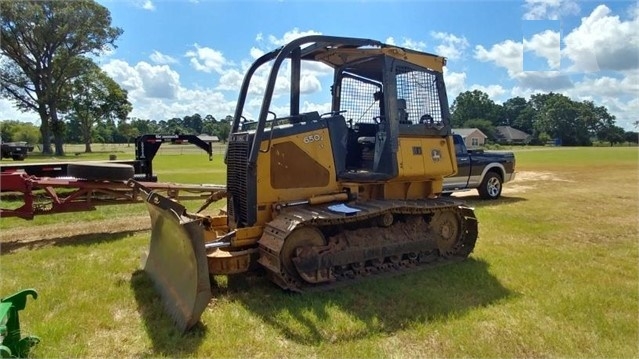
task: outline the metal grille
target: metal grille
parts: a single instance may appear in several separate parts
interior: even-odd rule
[[[406,110],[408,113],[408,119],[411,123],[415,124],[419,123],[423,116],[430,116],[433,120],[433,124],[441,124],[442,120],[442,115],[439,96],[437,91],[436,76],[427,72],[415,70],[408,67],[398,66],[396,75],[397,93],[398,99],[402,99],[406,100]]]
[[[250,147],[249,142],[239,141],[230,141],[228,145],[227,160],[227,189],[230,193],[233,199],[232,203],[229,203],[228,209],[230,217],[235,219],[238,223],[247,224],[248,218],[247,181],[247,165]]]
[[[344,77],[341,84],[340,105],[340,110],[345,111],[344,115],[347,120],[351,120],[355,123],[375,123],[374,118],[380,116],[380,103],[374,99],[374,94],[380,90],[377,86],[348,77]]]

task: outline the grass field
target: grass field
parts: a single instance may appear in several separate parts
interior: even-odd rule
[[[0,255],[0,296],[28,287],[37,288],[40,298],[29,302],[21,317],[24,332],[41,336],[42,342],[33,352],[34,357],[354,357],[412,358],[417,357],[639,357],[639,250],[638,241],[639,195],[638,148],[533,148],[517,150],[517,181],[507,184],[502,200],[482,202],[474,194],[459,196],[475,207],[481,230],[475,251],[466,262],[396,277],[370,280],[335,291],[299,295],[287,293],[257,275],[229,284],[224,276],[217,279],[215,298],[202,317],[202,324],[183,336],[173,330],[147,277],[140,270],[140,255],[148,246],[149,231],[99,233],[99,225],[110,219],[145,218],[144,205],[102,206],[98,211],[40,217],[33,221],[1,219],[2,233],[15,233],[53,225],[95,227],[97,234],[68,239],[54,238],[41,246],[11,247]],[[219,154],[211,164],[202,153],[166,153],[158,156],[154,164],[161,181],[224,183],[224,171]],[[15,240],[2,235],[3,244]]]

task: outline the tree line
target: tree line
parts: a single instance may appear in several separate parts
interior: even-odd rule
[[[496,130],[496,126],[510,126],[531,135],[533,144],[544,144],[549,141],[553,141],[570,146],[591,146],[594,139],[612,144],[626,142],[639,142],[639,133],[632,131],[626,131],[617,125],[615,116],[610,114],[605,106],[598,106],[592,101],[575,101],[562,94],[556,93],[534,94],[528,99],[521,97],[514,97],[509,99],[502,104],[497,104],[485,93],[479,90],[461,92],[451,104],[452,123],[453,127],[477,128],[487,135],[489,140],[495,142],[499,142],[499,134]]]
[[[63,134],[62,138],[64,143],[75,143],[86,144],[85,152],[91,152],[90,143],[131,143],[136,137],[146,134],[187,134],[216,136],[221,142],[226,142],[230,133],[232,122],[232,116],[227,116],[218,120],[210,114],[203,117],[199,114],[195,114],[158,121],[138,118],[128,118],[124,120],[117,121],[111,118],[95,121],[90,128],[89,141],[87,145],[85,129],[80,119],[72,117],[64,123]],[[3,142],[23,141],[33,144],[42,144],[42,138],[38,127],[29,122],[9,120],[0,122],[0,135]]]

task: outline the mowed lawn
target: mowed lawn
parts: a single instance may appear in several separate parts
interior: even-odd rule
[[[458,196],[476,208],[480,233],[475,252],[464,262],[389,278],[373,279],[334,291],[304,294],[286,293],[260,276],[251,276],[230,281],[220,276],[213,300],[195,329],[183,336],[172,328],[146,275],[140,271],[140,257],[148,245],[149,232],[124,232],[81,237],[73,241],[53,241],[36,249],[16,248],[0,256],[0,296],[31,286],[41,295],[20,314],[24,333],[40,335],[42,341],[32,354],[36,357],[246,357],[287,358],[310,357],[350,358],[481,357],[598,357],[638,358],[639,278],[638,256],[639,148],[532,148],[517,150],[517,181],[506,185],[502,200],[481,202],[475,194]],[[183,153],[156,157],[155,167],[160,180],[211,183],[224,183],[224,170],[220,154],[210,163],[202,153]],[[44,216],[33,221],[2,219],[1,230],[50,224],[57,221],[73,226],[91,226],[99,219],[137,217],[147,214],[143,204],[103,207],[93,212]]]

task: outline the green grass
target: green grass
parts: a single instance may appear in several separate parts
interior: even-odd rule
[[[261,276],[228,279],[218,277],[215,298],[202,317],[202,323],[183,337],[173,329],[147,276],[139,270],[141,253],[147,249],[149,233],[83,236],[81,240],[59,242],[33,250],[20,250],[0,256],[1,290],[2,296],[27,287],[37,288],[40,298],[29,302],[21,317],[24,333],[39,335],[43,340],[33,353],[37,357],[346,357],[598,357],[638,358],[639,316],[638,180],[638,148],[540,148],[517,150],[517,170],[523,179],[513,184],[526,190],[507,194],[499,201],[481,201],[475,196],[463,197],[475,209],[481,228],[476,250],[466,262],[390,278],[374,279],[334,291],[299,295],[284,292]],[[155,165],[160,178],[218,183],[225,182],[220,158],[212,162],[195,154],[158,156]],[[128,216],[145,211],[140,205],[100,207],[98,211],[76,213],[68,225],[90,225],[96,216]],[[18,222],[25,226],[42,225],[37,220]],[[65,214],[46,217],[66,221]]]

